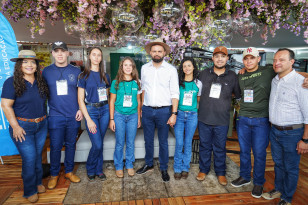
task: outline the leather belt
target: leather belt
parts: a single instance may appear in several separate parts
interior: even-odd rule
[[[154,109],[158,109],[170,107],[171,106],[162,106],[158,107],[146,106],[151,108]]]
[[[104,102],[94,103],[86,103],[84,104],[89,105],[95,107],[101,107],[109,103],[107,102],[109,101],[102,101]]]
[[[302,124],[298,124],[286,126],[279,126],[272,124],[272,126],[273,126],[277,129],[281,131],[286,130],[291,130],[298,129],[304,127],[304,125]]]
[[[29,122],[33,122],[38,123],[42,121],[46,118],[46,115],[45,115],[42,117],[33,119],[29,119],[18,117],[16,117],[17,119],[22,121]]]

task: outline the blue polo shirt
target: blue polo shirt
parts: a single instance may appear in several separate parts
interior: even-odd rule
[[[80,73],[80,69],[76,67],[69,64],[65,67],[58,67],[54,64],[46,67],[43,71],[43,76],[47,83],[49,88],[50,96],[48,100],[49,110],[49,116],[56,116],[75,117],[76,113],[79,109],[77,95],[77,85],[78,77]],[[59,80],[66,80],[68,88],[68,95],[57,95],[57,91],[56,82]]]
[[[99,103],[98,88],[109,88],[111,84],[109,75],[105,73],[109,85],[107,85],[103,79],[101,83],[100,77],[100,73],[98,72],[90,71],[90,73],[87,79],[84,77],[79,77],[78,82],[78,87],[84,88],[85,90],[85,102],[88,103]]]
[[[1,97],[2,98],[10,99],[15,101],[13,105],[13,109],[16,117],[20,117],[28,119],[33,119],[41,117],[45,115],[46,115],[46,97],[42,98],[39,92],[39,91],[36,79],[33,84],[32,84],[26,80],[25,81],[26,85],[26,89],[21,97],[17,97],[15,93],[15,89],[13,83],[13,77],[10,77],[4,82]]]

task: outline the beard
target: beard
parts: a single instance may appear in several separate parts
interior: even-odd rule
[[[215,68],[220,69],[221,69],[225,68],[226,64],[225,64],[222,66],[218,66],[214,64]]]
[[[155,58],[156,57],[152,58],[153,62],[158,63],[162,62],[164,58],[164,57],[157,59]]]

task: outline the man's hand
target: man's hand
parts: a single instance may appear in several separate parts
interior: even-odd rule
[[[245,67],[243,68],[240,70],[239,70],[238,74],[244,74],[246,71]]]
[[[81,111],[79,109],[76,114],[75,118],[77,121],[81,121],[83,119],[83,115]]]
[[[169,124],[173,129],[173,127],[176,123],[176,115],[174,114],[172,114],[168,120],[167,124]]]
[[[308,144],[304,143],[301,139],[297,144],[297,148],[295,149],[299,152],[297,153],[300,154],[308,153]]]
[[[302,86],[303,86],[303,87],[308,89],[308,78],[305,78]]]

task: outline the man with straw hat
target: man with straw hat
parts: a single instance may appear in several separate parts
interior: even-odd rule
[[[179,88],[177,71],[175,67],[165,61],[164,62],[164,57],[170,53],[170,47],[161,40],[163,39],[156,39],[155,41],[148,43],[145,47],[146,52],[151,56],[152,61],[142,66],[141,72],[142,90],[143,90],[142,97],[143,101],[142,114],[142,123],[144,132],[145,146],[146,151],[145,158],[145,165],[137,171],[137,174],[143,174],[149,171],[153,171],[154,142],[155,128],[158,128],[159,150],[159,154],[160,168],[162,175],[163,182],[168,182],[170,178],[167,171],[168,167],[169,154],[168,151],[168,138],[169,126],[173,127],[176,123],[176,119],[179,95]]]

